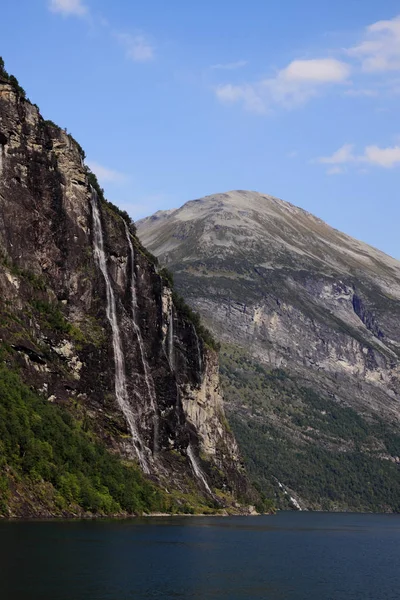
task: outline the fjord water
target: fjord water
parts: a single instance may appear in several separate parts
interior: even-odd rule
[[[130,599],[265,600],[398,600],[400,591],[400,516],[314,513],[280,513],[275,516],[255,517],[203,518],[179,517],[124,520],[118,521],[0,522],[0,575],[2,600],[126,600]]]

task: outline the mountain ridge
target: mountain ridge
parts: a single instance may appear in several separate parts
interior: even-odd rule
[[[188,512],[249,511],[239,502],[260,498],[249,486],[233,435],[226,426],[220,390],[216,355],[202,338],[202,331],[182,302],[177,306],[170,285],[159,273],[154,260],[139,241],[128,215],[106,200],[94,174],[84,164],[84,150],[66,131],[43,119],[38,108],[27,101],[21,87],[5,71],[0,61],[0,334],[0,515],[18,517],[79,516],[152,512]]]
[[[261,427],[274,427],[273,436],[276,440],[287,428],[283,421],[292,420],[289,428],[294,436],[305,440],[309,450],[333,444],[321,434],[318,442],[311,441],[316,400],[301,390],[305,387],[328,403],[332,400],[331,411],[337,406],[353,410],[352,419],[364,418],[366,428],[383,420],[391,432],[399,430],[400,402],[400,262],[379,250],[334,229],[310,213],[274,197],[248,191],[233,191],[188,202],[178,209],[143,219],[137,223],[139,237],[172,273],[179,291],[202,317],[223,345],[221,359],[224,373],[228,412],[233,422],[241,421],[234,431],[258,418]],[[242,394],[248,397],[254,365],[265,373],[260,386],[265,384],[272,369],[284,371],[287,387],[291,387],[294,395],[278,426],[274,414],[281,406],[271,406],[267,395],[276,393],[271,389],[259,398],[260,416],[244,415],[240,398],[234,390],[235,370],[247,381]],[[388,452],[382,437],[370,430],[364,451],[358,449],[354,459],[363,458],[380,445],[382,449],[380,454],[395,464],[400,454],[400,446]],[[350,440],[337,440],[332,443],[339,448],[349,448]],[[315,506],[320,501],[309,497],[303,505]],[[288,392],[283,384],[281,392],[285,397]],[[282,481],[295,491],[288,481]],[[319,498],[327,505],[327,498]]]

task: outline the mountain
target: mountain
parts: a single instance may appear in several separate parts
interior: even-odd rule
[[[330,510],[400,510],[400,262],[375,249],[336,230],[309,213],[277,198],[249,191],[232,191],[190,201],[177,210],[161,211],[137,223],[140,239],[173,274],[177,288],[222,343],[220,360],[228,419],[239,441],[251,473],[266,493],[275,494],[278,504]]]
[[[153,258],[137,239],[130,217],[106,200],[94,174],[84,165],[84,152],[72,136],[41,116],[38,107],[30,103],[16,80],[8,75],[0,61],[0,498],[0,514],[11,516],[64,516],[92,514],[129,514],[155,511],[172,512],[213,512],[223,509],[240,511],[239,502],[250,502],[259,497],[249,487],[234,437],[226,425],[218,375],[218,359],[209,337],[204,342],[205,331],[159,273]]]

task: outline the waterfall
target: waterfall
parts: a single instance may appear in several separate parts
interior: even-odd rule
[[[202,377],[203,363],[199,339],[198,336],[195,326],[192,324],[194,334],[196,342],[197,350],[198,362],[198,366],[201,379]]]
[[[115,297],[110,278],[108,273],[105,254],[102,228],[98,203],[98,199],[96,191],[92,188],[91,202],[93,218],[93,233],[94,253],[95,259],[103,275],[106,287],[107,303],[106,314],[112,330],[112,336],[115,367],[115,392],[118,403],[126,419],[130,429],[134,448],[136,452],[142,470],[146,473],[150,472],[147,462],[142,450],[143,446],[135,422],[135,417],[128,401],[125,367],[120,331],[117,318]]]
[[[194,472],[196,476],[203,484],[207,491],[211,494],[212,494],[212,492],[207,482],[204,474],[199,464],[198,463],[193,451],[191,444],[187,447],[187,455],[189,459]]]
[[[2,175],[3,171],[3,165],[4,151],[4,147],[0,142],[0,176]]]
[[[289,500],[292,504],[297,510],[302,511],[301,505],[299,503],[295,498],[291,496],[289,492],[287,491],[286,487],[275,478],[277,482],[279,487],[288,498]]]
[[[146,358],[143,340],[140,328],[138,323],[137,310],[138,306],[137,301],[134,251],[128,227],[125,221],[124,221],[126,236],[130,252],[131,260],[131,293],[132,321],[134,329],[138,342],[141,360],[143,367],[145,381],[150,401],[150,405],[153,413],[154,439],[154,452],[158,452],[159,423],[157,407],[157,402],[153,379],[151,375],[149,366]]]
[[[171,370],[173,371],[175,370],[175,366],[174,343],[174,324],[173,305],[171,304],[169,323],[168,336],[168,357]]]

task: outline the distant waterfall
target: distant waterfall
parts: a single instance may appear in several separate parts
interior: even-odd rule
[[[187,455],[191,463],[194,472],[196,476],[203,484],[207,491],[211,494],[212,494],[212,492],[207,482],[204,474],[199,464],[198,463],[193,451],[191,444],[187,447]]]
[[[171,370],[171,371],[175,371],[175,365],[174,342],[174,323],[173,306],[171,303],[168,332],[168,358]]]
[[[3,172],[4,152],[4,147],[0,142],[0,176],[1,176]]]
[[[93,238],[95,259],[102,273],[106,285],[107,303],[106,315],[112,330],[112,337],[114,354],[115,370],[115,390],[117,401],[128,423],[131,432],[134,448],[137,454],[141,468],[146,473],[150,472],[147,462],[142,450],[142,445],[135,421],[135,417],[129,404],[128,399],[126,380],[125,365],[119,328],[116,311],[116,304],[114,292],[111,283],[107,268],[104,246],[102,228],[98,203],[98,199],[96,191],[92,188],[91,202],[93,218]]]
[[[131,291],[132,321],[134,329],[139,345],[141,360],[143,367],[145,380],[151,407],[153,414],[154,436],[154,451],[158,452],[159,425],[159,421],[157,407],[157,402],[154,384],[146,357],[143,340],[137,317],[137,300],[134,251],[127,224],[124,220],[126,235],[131,257]]]
[[[194,334],[196,342],[198,361],[198,365],[200,376],[201,378],[202,376],[203,364],[201,351],[200,344],[197,332],[195,326],[192,324]]]

